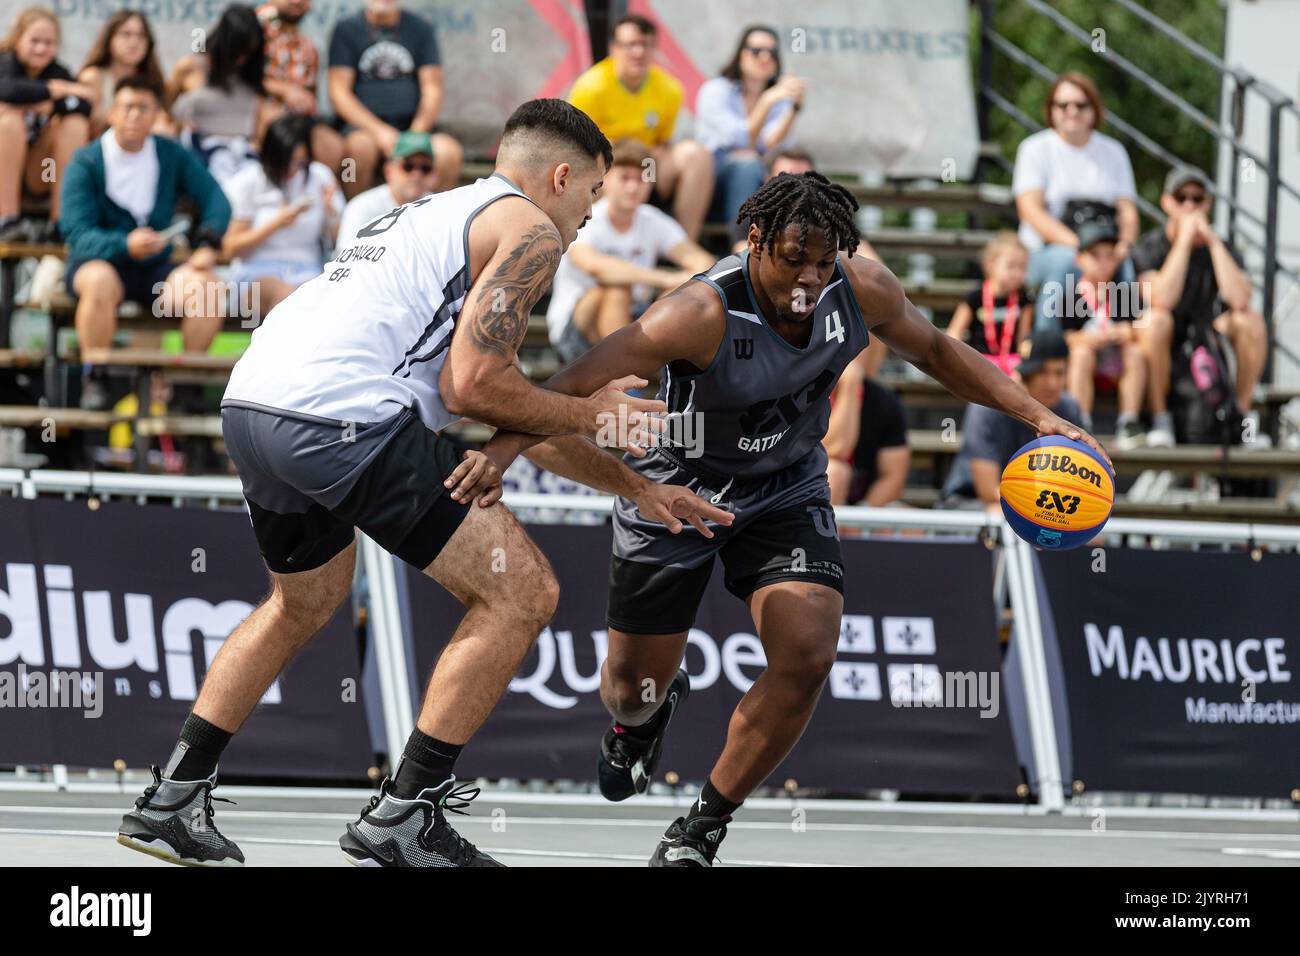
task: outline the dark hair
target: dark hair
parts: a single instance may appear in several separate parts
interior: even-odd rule
[[[1104,106],[1099,89],[1091,78],[1081,73],[1070,71],[1058,75],[1049,88],[1044,105],[1045,122],[1049,128],[1055,128],[1053,117],[1053,105],[1059,87],[1066,82],[1080,88],[1093,109],[1093,130],[1099,129],[1104,119]]]
[[[207,40],[208,70],[208,84],[230,91],[234,79],[240,80],[260,95],[264,95],[263,78],[265,67],[265,43],[262,28],[252,7],[240,5],[231,5],[225,9]]]
[[[799,224],[799,250],[805,252],[807,235],[810,228],[822,230],[837,250],[847,250],[851,256],[861,239],[853,217],[859,205],[847,188],[840,184],[831,182],[817,171],[800,174],[782,173],[763,184],[740,208],[737,219],[738,224],[750,219],[760,229],[765,249],[774,254],[777,237],[791,224]]]
[[[512,114],[504,127],[502,142],[518,134],[536,133],[579,150],[587,157],[602,157],[607,169],[612,163],[613,155],[612,146],[593,121],[582,111],[564,100],[549,98],[531,100],[522,104]]]
[[[153,95],[160,105],[164,97],[163,88],[160,83],[156,83],[146,75],[138,73],[121,78],[114,86],[114,95],[123,90],[134,90],[147,92]]]
[[[132,19],[139,19],[146,38],[146,49],[145,56],[137,67],[136,73],[146,78],[159,90],[164,88],[164,80],[157,56],[155,37],[151,26],[146,16],[138,10],[122,9],[114,13],[107,19],[93,43],[82,68],[109,68],[112,62],[111,43],[118,30]]]
[[[764,25],[749,25],[742,31],[735,51],[729,62],[723,68],[720,75],[733,81],[741,80],[740,61],[748,36],[755,31],[769,34],[776,43],[775,57],[776,71],[768,83],[768,88],[776,83],[781,74],[780,38],[774,29]]]
[[[643,34],[653,37],[657,36],[658,32],[657,25],[650,19],[640,14],[627,14],[615,21],[610,30],[610,37],[613,38],[618,28],[625,25],[633,25]]]
[[[311,136],[311,119],[305,116],[287,112],[271,122],[267,127],[261,144],[260,159],[264,171],[269,181],[279,187],[286,183],[293,154],[300,145],[306,147],[309,163],[312,159]]]

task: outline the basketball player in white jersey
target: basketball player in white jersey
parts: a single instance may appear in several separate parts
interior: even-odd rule
[[[221,752],[283,667],[327,623],[350,592],[355,562],[354,528],[442,584],[468,608],[431,678],[419,718],[396,771],[339,841],[347,860],[360,866],[499,866],[454,831],[443,812],[462,809],[478,790],[456,786],[452,768],[462,748],[499,700],[525,654],[554,611],[559,589],[549,564],[499,498],[499,471],[478,451],[461,458],[438,431],[463,418],[534,435],[558,436],[538,447],[553,455],[586,450],[612,414],[628,422],[623,444],[651,441],[648,414],[664,410],[663,402],[632,398],[623,391],[647,383],[632,376],[610,382],[583,399],[539,389],[522,376],[516,354],[534,304],[550,285],[562,254],[587,219],[612,155],[610,144],[586,115],[559,99],[525,102],[507,122],[492,177],[400,206],[361,229],[317,278],[299,288],[272,311],[232,373],[222,404],[224,438],[239,473],[258,545],[272,576],[272,592],[227,639],[211,667],[171,759],[123,819],[117,841],[170,862],[214,866],[243,865],[243,854],[212,825],[211,793]],[[706,520],[727,525],[732,518],[686,489],[640,478],[608,454],[605,479],[676,533],[686,521],[707,535]],[[502,548],[507,572],[493,573]]]

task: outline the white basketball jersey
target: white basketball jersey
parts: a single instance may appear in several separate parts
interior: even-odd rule
[[[321,275],[304,284],[274,308],[252,336],[250,346],[234,367],[222,404],[246,404],[358,424],[382,421],[413,405],[425,426],[437,432],[459,418],[447,411],[439,395],[438,378],[470,284],[469,227],[477,213],[501,197],[524,194],[506,178],[495,174],[472,184],[396,207],[346,240]]]

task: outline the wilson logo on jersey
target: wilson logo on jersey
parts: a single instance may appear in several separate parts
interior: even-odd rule
[[[754,345],[752,337],[742,339],[733,339],[733,346],[736,359],[741,360],[748,360],[752,359],[754,352]]]

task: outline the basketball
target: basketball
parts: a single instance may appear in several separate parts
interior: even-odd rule
[[[1061,436],[1051,436],[1028,442],[1014,455],[1004,470],[1000,485],[1001,506],[1009,524],[1017,534],[1035,546],[1055,550],[1065,550],[1081,546],[1098,534],[1110,516],[1114,500],[1114,479],[1107,465],[1095,451],[1083,443]]]

